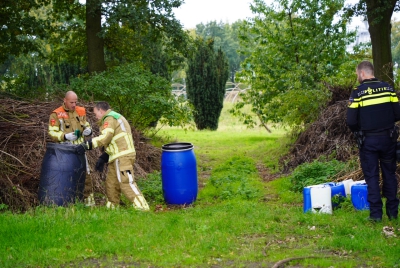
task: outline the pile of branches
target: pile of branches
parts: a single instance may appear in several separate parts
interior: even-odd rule
[[[38,205],[38,191],[42,162],[46,149],[46,143],[53,142],[48,135],[48,126],[49,116],[51,112],[62,104],[62,100],[54,102],[36,102],[22,101],[0,96],[0,204],[4,204],[14,211],[24,211],[34,206]],[[141,133],[132,126],[132,134],[135,142],[136,156],[134,171],[136,177],[146,177],[147,174],[160,169],[161,161],[161,149],[153,147]],[[94,172],[94,167],[99,155],[102,153],[97,149],[87,152],[89,166],[92,171],[90,175],[93,181],[95,192],[105,193],[104,184],[105,173]],[[94,137],[99,135],[99,130],[93,110],[94,103],[84,103],[82,104],[87,110],[88,120],[91,124]]]
[[[280,163],[283,168],[282,173],[288,173],[292,171],[298,166],[304,163],[311,162],[317,159],[334,159],[345,162],[353,158],[358,158],[358,150],[354,136],[349,129],[346,123],[346,117],[348,102],[348,97],[351,91],[351,87],[347,88],[337,88],[329,87],[332,93],[332,97],[326,108],[321,112],[317,120],[308,126],[306,130],[300,134],[296,141],[292,146],[287,154],[280,159]],[[336,182],[350,179],[357,181],[364,179],[363,173],[359,165],[359,168],[349,173],[340,172],[333,178]],[[399,194],[400,192],[400,164],[398,164],[396,173],[399,184]],[[382,178],[380,183],[382,185]]]
[[[347,101],[341,100],[343,101],[338,101],[324,109],[317,120],[314,123],[310,124],[306,130],[300,134],[298,138],[291,148],[288,154],[281,158],[280,161],[283,167],[283,172],[287,173],[291,171],[299,165],[308,162],[310,162],[323,156],[331,156],[340,161],[347,161],[353,156],[357,155],[358,153],[353,135],[346,124]]]

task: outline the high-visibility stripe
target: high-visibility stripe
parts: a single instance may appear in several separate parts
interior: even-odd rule
[[[58,131],[59,129],[59,127],[55,126],[50,126],[49,124],[49,131]]]
[[[127,175],[128,173],[129,183],[133,183],[134,182],[132,174],[131,174],[128,170]]]
[[[390,103],[390,96],[384,96],[386,97],[375,98],[367,99],[360,102],[360,105],[361,107],[374,105],[379,104]]]
[[[147,202],[146,201],[143,196],[138,196],[134,198],[133,204],[132,204],[135,209],[142,210],[147,210],[145,211],[149,210],[149,206]]]
[[[118,121],[123,132],[126,132],[126,129],[124,124],[122,120],[123,119],[118,119]]]
[[[92,138],[92,142],[93,148],[97,148],[98,146],[98,141],[100,141],[106,138],[107,134],[110,133],[111,133],[112,136],[114,133],[114,129],[110,128],[106,128],[102,130],[100,135],[97,137],[93,139]]]
[[[109,162],[110,162],[119,157],[134,153],[135,153],[135,150],[133,149],[129,149],[131,150],[126,150],[119,153],[111,156],[110,154],[109,158]]]
[[[59,131],[57,130],[59,129],[51,129],[51,131],[49,127],[49,135],[54,138],[55,138],[59,141],[61,141],[59,142],[63,141],[63,132]]]
[[[107,201],[106,206],[107,208],[111,209],[115,209],[115,205],[109,201]]]
[[[119,183],[123,182],[121,181],[121,177],[119,165],[119,161],[118,158],[115,162],[116,173]]]
[[[351,108],[355,108],[368,106],[387,103],[394,102],[392,103],[397,103],[398,101],[397,95],[395,93],[387,92],[382,92],[384,93],[380,93],[363,96],[359,98],[354,99],[352,103],[347,107]]]
[[[134,148],[132,135],[130,135],[125,132],[122,132],[114,136],[106,150],[109,155],[109,160],[110,162],[117,158],[128,154],[135,153],[135,149]],[[128,148],[130,148],[126,150],[120,151],[117,145],[117,140],[121,138],[124,138]]]

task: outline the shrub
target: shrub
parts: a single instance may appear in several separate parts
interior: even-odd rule
[[[291,187],[293,191],[298,192],[302,192],[303,188],[307,186],[319,184],[329,182],[329,179],[340,171],[345,167],[345,163],[335,160],[323,162],[316,160],[310,163],[305,163],[298,166],[292,173],[289,177],[291,183]]]
[[[165,204],[164,200],[162,186],[161,173],[158,171],[151,173],[145,178],[138,178],[136,181],[137,184],[142,193],[149,204]]]
[[[139,130],[143,130],[151,126],[161,118],[166,118],[168,124],[173,125],[183,125],[191,121],[190,113],[190,108],[181,101],[175,99],[171,92],[171,89],[169,81],[144,69],[137,64],[132,63],[115,67],[96,75],[79,77],[71,80],[71,89],[75,91],[80,98],[90,101],[107,101],[116,112],[120,113],[124,116]]]

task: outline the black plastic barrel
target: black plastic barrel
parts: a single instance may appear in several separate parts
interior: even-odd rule
[[[190,143],[170,143],[162,146],[161,168],[163,195],[167,204],[176,205],[184,205],[193,203],[196,200],[198,191],[197,172],[197,167],[195,155],[193,149],[193,145]]]
[[[80,155],[76,153],[76,145],[68,144],[47,143],[46,150],[42,163],[39,188],[38,194],[39,202],[46,205],[53,205],[64,206],[77,200],[82,201],[86,175],[86,164],[85,155]]]

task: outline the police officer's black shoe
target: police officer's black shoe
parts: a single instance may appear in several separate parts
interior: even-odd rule
[[[377,223],[382,221],[382,219],[380,218],[368,217],[367,220],[373,223]]]

